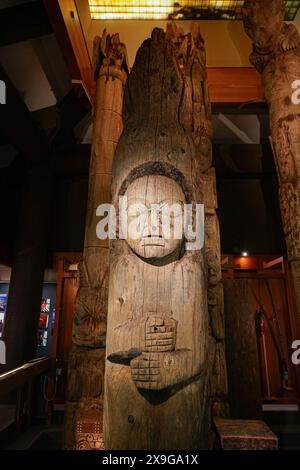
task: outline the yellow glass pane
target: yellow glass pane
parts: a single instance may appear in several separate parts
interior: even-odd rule
[[[241,10],[244,0],[182,0],[177,2],[173,0],[133,0],[129,1],[123,0],[89,0],[90,11],[92,19],[102,19],[100,20],[118,19],[122,20],[127,19],[241,19]],[[286,0],[286,20],[293,20],[295,17],[300,5],[300,0]]]

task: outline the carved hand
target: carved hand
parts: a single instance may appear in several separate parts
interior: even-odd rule
[[[135,383],[136,387],[146,389],[157,389],[160,381],[160,369],[161,353],[143,353],[137,358],[132,360],[130,364],[131,368],[132,378]]]
[[[145,343],[144,352],[166,352],[175,350],[176,340],[176,335],[177,323],[174,319],[170,318],[163,318],[159,316],[155,315],[150,315],[147,320],[145,327]]]
[[[177,322],[171,318],[166,318],[156,315],[150,315],[146,321],[145,330],[145,343],[144,350],[140,356],[132,360],[130,364],[133,381],[138,388],[150,390],[161,390],[179,382],[184,378],[186,374],[190,374],[189,358],[192,356],[189,351],[175,351]]]
[[[181,382],[191,377],[192,373],[192,352],[188,350],[181,350],[172,352],[156,353],[143,352],[138,358],[132,360],[130,364],[131,368],[132,378],[137,388],[149,390],[161,390]]]
[[[138,388],[151,389],[159,389],[164,388],[164,375],[162,372],[165,353],[170,352],[175,350],[176,338],[176,332],[177,322],[171,318],[166,318],[156,315],[150,315],[147,319],[145,326],[145,341],[143,353],[137,358],[131,361],[132,378]]]

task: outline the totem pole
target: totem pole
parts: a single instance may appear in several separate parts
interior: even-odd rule
[[[118,141],[122,131],[122,107],[124,86],[128,75],[126,48],[120,41],[118,34],[110,36],[104,31],[102,38],[96,37],[94,43],[94,68],[96,84],[96,95],[94,109],[93,141],[90,167],[89,188],[83,261],[79,267],[79,282],[76,300],[72,339],[73,343],[69,360],[67,398],[65,414],[65,447],[69,449],[98,449],[103,447],[103,400],[107,307],[108,295],[109,249],[108,240],[102,240],[96,236],[96,228],[99,218],[96,213],[98,205],[111,202],[112,161]]]
[[[279,196],[284,230],[289,259],[293,276],[297,308],[298,328],[300,328],[300,102],[292,97],[295,91],[295,81],[300,80],[300,36],[294,24],[284,22],[285,10],[284,0],[246,0],[242,9],[245,31],[253,42],[253,51],[250,57],[250,61],[261,74],[265,95],[269,105],[270,119],[271,139],[279,181]]]
[[[203,106],[209,103],[205,89],[200,93],[201,82],[197,57],[203,57],[203,41],[197,28],[186,36],[169,25],[167,33],[160,29],[154,29],[151,38],[143,43],[139,50],[125,89],[123,113],[124,130],[114,156],[112,194],[113,206],[119,215],[117,233],[123,232],[123,216],[125,212],[127,228],[132,221],[131,206],[141,204],[146,208],[141,231],[134,237],[128,229],[127,236],[117,238],[110,243],[110,269],[104,407],[104,440],[106,449],[196,449],[209,447],[211,422],[210,417],[211,372],[215,361],[215,347],[212,355],[211,323],[209,319],[207,304],[207,268],[204,251],[201,244],[191,242],[184,223],[176,237],[168,238],[165,234],[164,217],[152,218],[152,208],[157,207],[162,214],[165,207],[192,207],[192,226],[197,229],[198,213],[195,206],[204,202],[205,179],[203,175],[211,165],[211,143],[201,139],[205,116]],[[216,262],[215,256],[211,265],[209,287],[219,286],[219,269],[213,273]],[[175,210],[169,217],[170,226],[175,227],[177,214]],[[210,304],[216,306],[216,299]]]
[[[207,286],[209,321],[210,326],[209,335],[210,346],[209,350],[210,362],[210,397],[213,415],[228,417],[227,392],[227,378],[225,348],[225,328],[223,291],[221,265],[221,253],[219,223],[216,211],[217,207],[216,180],[215,171],[212,165],[212,140],[213,134],[211,116],[211,107],[207,80],[206,61],[206,54],[204,42],[199,30],[199,25],[196,21],[191,24],[191,34],[186,35],[174,22],[167,25],[167,35],[173,46],[184,78],[185,86],[184,94],[180,110],[180,123],[191,133],[195,145],[196,157],[200,165],[201,178],[203,185],[203,200],[205,212],[205,256],[207,271]]]

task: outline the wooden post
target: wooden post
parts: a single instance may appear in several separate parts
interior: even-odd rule
[[[142,224],[142,230],[137,237],[129,231],[126,237],[110,241],[110,270],[104,406],[104,433],[105,449],[196,449],[210,447],[210,376],[215,360],[215,347],[212,348],[207,305],[207,269],[203,248],[198,246],[191,249],[183,233],[175,239],[165,236],[163,221],[157,223],[153,234],[153,219],[147,215]],[[171,206],[176,202],[181,207],[186,203],[194,205],[204,203],[204,170],[210,168],[210,142],[196,143],[192,128],[193,118],[203,125],[205,117],[201,111],[201,99],[205,100],[196,82],[200,79],[198,72],[203,66],[203,41],[196,27],[187,35],[169,25],[167,32],[156,28],[138,51],[134,65],[126,85],[124,101],[124,130],[114,156],[112,198],[117,213],[124,208],[119,196],[126,196],[128,225],[131,221],[132,203],[143,203],[148,214],[156,207]],[[192,75],[195,85],[194,90],[187,71],[195,66]]]
[[[46,261],[50,204],[51,184],[51,174],[48,165],[34,163],[26,172],[22,192],[18,227],[16,237],[13,262],[3,337],[6,344],[7,363],[6,368],[12,369],[35,358],[37,346],[37,334],[41,303],[44,272]],[[47,152],[42,158],[48,158]]]
[[[299,145],[300,133],[300,104],[298,99],[299,93],[294,94],[299,86],[295,81],[299,80],[300,74],[300,64],[299,60],[300,46],[300,36],[294,24],[284,22],[285,10],[283,0],[246,0],[242,9],[245,31],[253,42],[253,51],[250,57],[251,62],[261,74],[265,95],[269,105],[270,117],[271,140],[276,164],[279,182],[279,195],[283,224],[289,259],[293,276],[297,308],[298,330],[300,331],[300,193],[300,149]]]
[[[96,234],[96,227],[99,219],[96,215],[96,209],[101,204],[111,202],[112,159],[122,130],[122,112],[123,90],[128,71],[125,46],[121,43],[118,34],[111,36],[104,31],[103,36],[94,38],[94,65],[96,84],[96,91],[92,153],[90,167],[89,194],[88,200],[83,261],[79,268],[79,286],[75,306],[75,317],[73,327],[73,346],[69,361],[67,399],[65,415],[65,447],[69,449],[98,449],[102,447],[102,412],[104,364],[105,353],[109,258],[108,257],[108,240],[100,240]]]
[[[251,281],[247,280],[233,280],[229,279],[224,281],[225,304],[226,318],[227,362],[230,366],[228,372],[229,391],[228,395],[230,407],[230,417],[234,419],[258,419],[262,418],[262,398],[260,378],[260,368],[257,347],[256,322],[254,305],[251,289]]]

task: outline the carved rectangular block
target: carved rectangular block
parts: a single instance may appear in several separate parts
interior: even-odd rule
[[[275,435],[263,421],[255,420],[236,420],[220,419],[216,418],[215,423],[221,447],[224,450],[276,450],[278,447],[278,439]]]
[[[103,437],[102,424],[103,423],[91,416],[82,417],[77,421],[76,438],[76,450],[103,450],[104,448]]]

